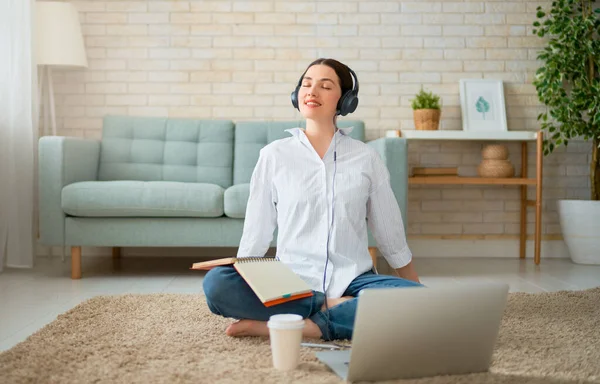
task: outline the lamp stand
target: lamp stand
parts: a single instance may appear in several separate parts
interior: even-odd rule
[[[38,101],[39,105],[38,111],[42,109],[44,114],[43,119],[43,129],[42,136],[49,135],[51,132],[53,136],[57,136],[55,107],[52,74],[52,67],[45,65],[40,65],[38,92]],[[53,256],[53,250],[52,246],[48,246],[48,255],[51,259]],[[61,258],[64,263],[65,260],[65,253],[64,246],[61,246],[62,252]],[[51,124],[51,131],[49,128],[49,121]],[[38,229],[38,238],[39,236],[39,227]]]
[[[52,73],[52,68],[46,65],[42,65],[41,68],[40,78],[38,90],[38,99],[41,105],[43,105],[44,117],[44,124],[43,135],[47,135],[51,132],[55,137],[57,133],[56,124],[55,108]],[[49,120],[51,124],[51,131],[48,128]]]

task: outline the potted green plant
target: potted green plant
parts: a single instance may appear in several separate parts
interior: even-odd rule
[[[411,102],[415,127],[418,130],[437,130],[439,127],[441,113],[440,100],[440,95],[435,95],[431,92],[426,92],[422,87],[420,91]]]
[[[542,64],[537,71],[534,83],[539,99],[546,107],[546,111],[537,117],[545,136],[544,145],[544,154],[550,154],[557,146],[567,145],[571,139],[580,138],[592,142],[592,153],[590,167],[591,200],[562,200],[558,202],[558,208],[562,233],[573,261],[582,264],[600,264],[600,236],[598,236],[598,225],[600,221],[600,78],[599,74],[600,54],[600,30],[599,9],[594,9],[595,0],[557,0],[552,2],[550,10],[546,13],[542,7],[538,7],[533,33],[547,41],[546,46],[539,52],[538,57]]]

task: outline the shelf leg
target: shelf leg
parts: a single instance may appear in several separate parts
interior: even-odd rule
[[[541,231],[542,209],[542,190],[543,168],[543,132],[539,131],[537,136],[536,151],[537,160],[536,161],[536,204],[535,227],[535,240],[534,261],[536,265],[539,265],[541,260]]]
[[[527,185],[521,185],[520,188],[521,205],[520,206],[520,251],[519,255],[522,260],[526,257],[527,222]],[[528,172],[528,163],[527,142],[521,142],[521,178],[527,178]]]

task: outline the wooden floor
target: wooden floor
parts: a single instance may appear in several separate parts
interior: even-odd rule
[[[197,294],[202,292],[202,272],[188,270],[191,263],[198,260],[186,258],[123,258],[115,262],[109,257],[86,257],[83,261],[83,280],[70,280],[70,259],[63,262],[58,258],[39,258],[34,269],[28,270],[9,269],[0,274],[0,351],[10,348],[79,303],[97,295],[110,295],[130,293],[174,293]],[[480,258],[461,259],[457,258],[420,258],[413,261],[424,285],[431,287],[472,282],[497,281],[508,283],[512,292],[522,291],[531,293],[562,290],[578,290],[600,286],[600,266],[586,266],[574,264],[568,259],[543,259],[540,266],[535,266],[532,260]]]

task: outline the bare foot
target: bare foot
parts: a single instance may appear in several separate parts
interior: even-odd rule
[[[351,296],[342,296],[344,297],[336,298],[327,298],[327,304],[328,308],[331,308],[346,301],[355,298]],[[321,309],[323,311],[327,310],[325,303],[324,303]]]
[[[253,336],[260,336],[269,337],[269,330],[265,321],[247,320],[239,320],[229,325],[226,330],[226,335],[236,337]],[[306,319],[305,322],[305,327],[303,330],[303,337],[319,339],[323,334],[320,329],[312,320]]]
[[[226,334],[229,336],[239,337],[246,336],[269,336],[269,330],[267,326],[267,322],[263,321],[249,320],[239,320],[229,325],[226,330]]]

